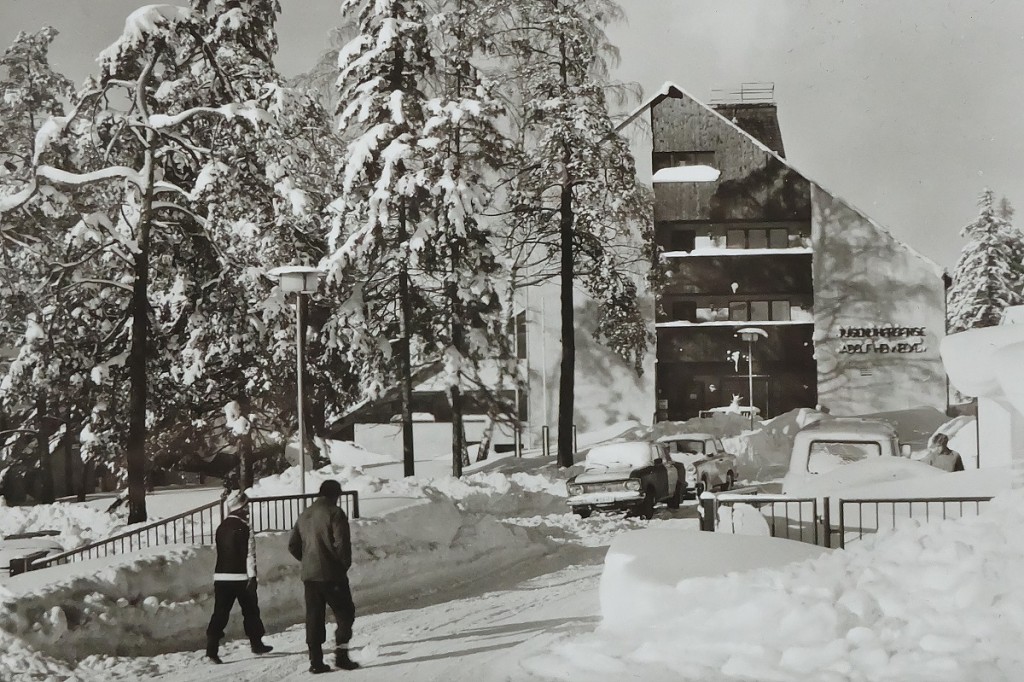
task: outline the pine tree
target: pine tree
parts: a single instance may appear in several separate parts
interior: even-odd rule
[[[511,240],[521,245],[518,267],[534,278],[544,267],[539,261],[558,253],[562,355],[559,380],[558,461],[561,466],[573,465],[572,432],[574,417],[575,341],[573,290],[578,283],[599,303],[598,335],[614,351],[634,364],[638,372],[651,337],[638,302],[638,275],[622,257],[625,244],[650,244],[650,202],[648,192],[638,184],[633,159],[626,141],[615,132],[607,104],[607,63],[616,54],[603,32],[608,22],[622,17],[621,9],[609,0],[522,0],[513,4],[507,32],[502,35],[495,50],[513,61],[514,100],[520,103],[522,158],[530,160],[517,176],[510,196]],[[649,264],[649,253],[641,258]]]
[[[967,241],[956,264],[948,297],[948,325],[950,333],[976,328],[998,325],[1007,307],[1024,302],[1021,292],[1020,261],[1015,252],[1020,244],[1019,234],[995,211],[993,191],[985,189],[979,197],[979,216],[960,231]]]
[[[282,87],[271,62],[277,44],[273,26],[279,8],[276,0],[194,0],[189,7],[147,6],[129,16],[122,37],[100,55],[100,75],[87,84],[69,115],[48,120],[35,137],[31,177],[0,201],[0,213],[11,215],[35,203],[51,211],[57,197],[73,202],[80,219],[62,238],[77,249],[76,259],[63,269],[80,295],[77,306],[65,306],[78,323],[66,329],[47,324],[50,344],[58,335],[90,358],[91,405],[83,429],[83,452],[125,452],[130,522],[145,520],[145,488],[154,423],[162,436],[179,432],[181,414],[205,441],[215,420],[225,429],[225,395],[209,387],[222,385],[243,392],[242,399],[265,389],[273,375],[251,371],[237,362],[274,348],[274,326],[286,326],[283,305],[264,309],[264,319],[253,319],[268,288],[260,276],[268,256],[294,258],[301,249],[302,226],[309,223],[309,197],[295,173],[295,156],[288,140],[272,142],[283,131],[271,129],[279,119],[295,115],[305,102]],[[97,317],[93,349],[73,337],[77,329]],[[41,361],[21,364],[21,372],[40,370]],[[248,428],[234,418],[235,431]]]

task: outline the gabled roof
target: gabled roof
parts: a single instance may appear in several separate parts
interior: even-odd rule
[[[657,92],[642,103],[616,126],[615,130],[618,134],[646,111],[666,98],[680,99],[687,98],[718,118],[748,140],[752,144],[824,192],[843,203],[847,207],[882,233],[888,236],[903,249],[928,265],[939,278],[947,278],[948,274],[944,268],[926,256],[893,235],[891,231],[849,202],[833,192],[795,167],[793,163],[769,148],[762,142],[715,109],[672,82],[666,81]]]

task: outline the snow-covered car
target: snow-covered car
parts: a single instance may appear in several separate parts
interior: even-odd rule
[[[57,531],[41,531],[9,535],[0,539],[0,579],[11,575],[11,562],[16,559],[27,558],[40,558],[63,552],[63,548],[56,540]]]
[[[698,496],[706,490],[728,490],[732,488],[737,478],[737,458],[727,451],[718,437],[704,433],[689,433],[681,435],[666,436],[659,439],[659,443],[667,445],[671,459],[685,466],[687,493]]]
[[[626,510],[629,514],[651,519],[657,502],[665,502],[671,508],[678,508],[684,492],[685,482],[685,465],[673,461],[665,444],[646,441],[628,441],[595,446],[586,455],[583,471],[567,481],[568,503],[574,512],[585,519],[595,510]]]
[[[783,493],[798,495],[818,495],[824,490],[838,490],[848,486],[882,482],[889,479],[896,480],[935,473],[937,469],[926,462],[909,459],[911,452],[910,444],[901,444],[894,426],[883,420],[855,418],[833,418],[815,422],[806,426],[795,435],[791,453],[789,470],[783,481]],[[864,480],[869,474],[880,480]],[[885,466],[875,466],[872,462],[882,462]]]

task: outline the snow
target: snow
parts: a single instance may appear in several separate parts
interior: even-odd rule
[[[813,253],[813,249],[809,247],[763,248],[737,248],[706,246],[702,246],[689,251],[670,251],[662,253],[662,258],[676,258],[714,256],[738,256],[761,255],[779,255],[808,254]]]
[[[654,184],[665,183],[704,182],[713,182],[718,180],[722,171],[706,165],[697,164],[664,168],[654,172],[652,180]]]
[[[134,11],[127,17],[121,37],[102,51],[97,59],[104,71],[115,72],[117,62],[123,55],[149,39],[165,37],[171,33],[178,22],[188,19],[190,15],[189,8],[165,4],[154,4],[141,7]]]
[[[559,471],[548,458],[504,457],[474,464],[462,480],[450,477],[441,458],[415,478],[402,478],[400,463],[349,443],[327,442],[331,465],[307,473],[307,488],[329,477],[359,492],[363,518],[352,521],[355,561],[350,575],[358,610],[353,656],[364,663],[361,679],[525,680],[1014,680],[1024,657],[1016,644],[1024,634],[1024,492],[1008,487],[1016,476],[999,471],[1005,490],[977,516],[950,521],[911,524],[832,551],[767,536],[752,508],[737,505],[728,521],[745,534],[699,533],[694,505],[659,512],[651,522],[602,513],[585,520],[566,512],[564,482],[570,471]],[[0,679],[134,680],[161,677],[189,682],[219,678],[221,671],[201,662],[203,634],[211,609],[212,547],[168,546],[20,575],[0,584]],[[305,680],[301,586],[283,534],[261,534],[257,539],[261,606],[277,656],[257,657],[248,653],[236,613],[222,653],[231,663],[222,672],[235,680]],[[0,533],[47,527],[86,538],[113,530],[102,509],[110,500],[96,499],[84,505],[62,504],[0,510]],[[726,437],[732,443],[758,444],[769,464],[779,461],[797,428],[822,416],[802,409],[763,423],[760,429]],[[193,506],[220,493],[212,489],[162,492],[149,498],[148,506]],[[298,469],[260,480],[251,495],[296,492]],[[962,496],[990,471],[935,475]],[[638,437],[638,426],[627,422],[603,429],[602,438]],[[916,479],[899,482],[903,494],[916,494]],[[600,444],[596,434],[580,434],[580,442]],[[703,425],[731,419],[696,419]]]

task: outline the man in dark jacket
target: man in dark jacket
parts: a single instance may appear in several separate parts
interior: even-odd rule
[[[221,663],[218,649],[233,606],[236,599],[242,611],[244,633],[249,637],[252,653],[261,654],[270,652],[273,648],[261,642],[265,632],[258,605],[254,534],[248,522],[248,500],[244,493],[238,492],[229,496],[224,503],[226,516],[215,532],[217,555],[214,579],[214,590],[215,600],[214,611],[207,629],[207,645],[206,656],[214,663]]]
[[[325,480],[321,486],[318,497],[300,516],[290,536],[289,551],[301,564],[301,578],[304,584],[306,619],[306,638],[310,662],[310,672],[316,674],[330,671],[330,667],[324,664],[322,646],[326,639],[326,607],[330,606],[337,622],[336,637],[336,667],[349,670],[361,667],[349,657],[349,646],[355,614],[355,610],[347,575],[352,559],[349,523],[345,513],[337,504],[342,491],[340,484],[334,480]]]

